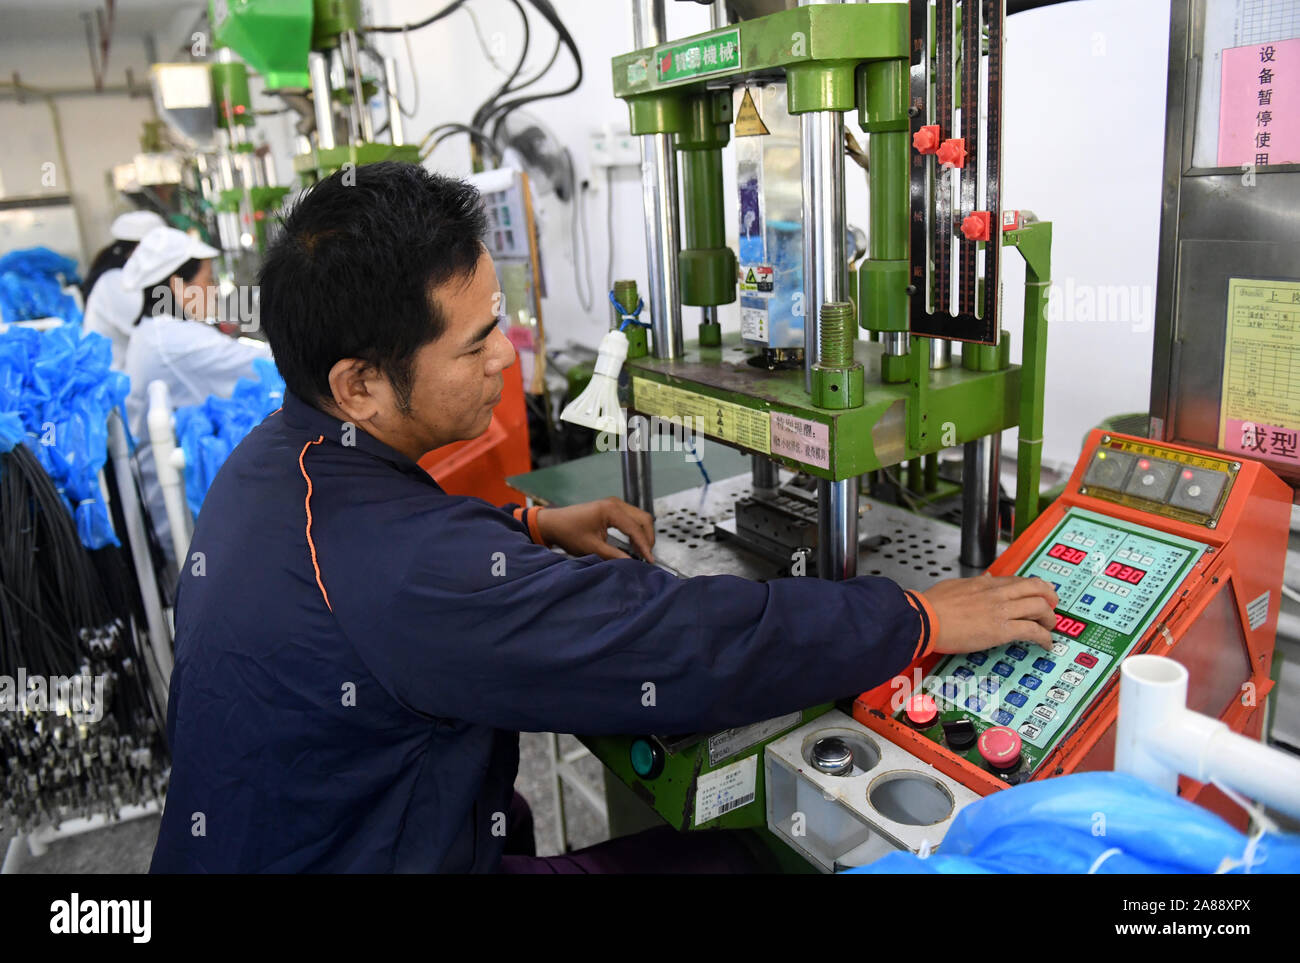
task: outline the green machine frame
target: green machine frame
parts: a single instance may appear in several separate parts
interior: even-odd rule
[[[310,93],[315,122],[308,148],[294,158],[294,170],[305,183],[312,183],[349,164],[354,166],[386,160],[419,163],[419,147],[402,143],[400,111],[395,90],[395,72],[386,61],[384,79],[365,76],[360,56],[364,31],[360,0],[232,0],[219,6],[213,2],[211,16],[216,41],[233,49],[265,79],[267,89],[284,95],[292,104]],[[385,91],[391,142],[377,141],[366,102],[381,88]],[[343,115],[347,131],[345,139],[338,137],[338,113]],[[338,85],[330,77],[343,78]]]
[[[627,363],[634,411],[646,416],[700,416],[704,434],[755,456],[763,459],[818,478],[820,576],[841,579],[856,574],[858,478],[906,461],[913,486],[934,488],[938,451],[963,444],[966,458],[961,562],[971,571],[985,568],[997,552],[997,443],[1002,430],[1020,427],[1014,526],[1018,535],[1038,514],[1052,224],[1015,213],[963,250],[974,278],[975,253],[1000,246],[1017,248],[1026,263],[1021,365],[1010,364],[1010,335],[987,310],[977,319],[992,335],[922,336],[914,319],[935,261],[913,258],[913,226],[940,194],[937,164],[913,148],[913,135],[926,122],[942,125],[927,94],[945,83],[934,56],[940,50],[957,69],[989,53],[990,113],[1000,121],[1001,1],[995,0],[811,5],[727,24],[715,4],[714,30],[677,40],[665,38],[662,2],[633,2],[638,50],[612,58],[614,93],[628,103],[632,134],[642,137],[653,345],[633,340]],[[721,151],[732,132],[732,88],[785,80],[789,109],[803,123],[804,287],[809,292],[803,369],[756,365],[739,336],[721,336],[715,309],[736,299],[736,258],[725,242]],[[585,737],[582,741],[631,792],[677,829],[765,828],[761,755],[767,742],[832,708],[825,704],[785,718],[775,732],[761,724],[723,735],[741,749],[719,758],[716,736]],[[856,110],[869,144],[869,250],[852,280],[848,275],[843,223],[843,112]],[[695,825],[695,788],[703,776],[758,754],[756,801]],[[653,512],[645,453],[624,452],[625,497]],[[807,448],[775,443],[774,416],[818,441]],[[698,339],[686,344],[680,333],[682,304],[702,307]],[[977,103],[975,81],[967,77],[952,104]],[[983,11],[964,32],[959,15],[969,8]],[[685,213],[681,244],[677,244],[678,207]],[[996,146],[990,146],[989,169],[997,170]],[[963,342],[958,362],[951,358],[956,341]],[[675,171],[681,154],[680,204]],[[962,47],[953,52],[954,31],[961,33]]]

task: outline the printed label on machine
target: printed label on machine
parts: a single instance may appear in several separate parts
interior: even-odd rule
[[[757,755],[753,755],[715,771],[700,776],[697,783],[695,802],[695,825],[699,826],[706,822],[753,802],[756,794]]]
[[[666,418],[698,419],[691,423],[701,425],[706,435],[766,454],[771,454],[769,417],[767,412],[759,411],[683,389],[638,377],[633,377],[633,399],[636,409],[644,414]]]
[[[739,288],[742,292],[764,294],[771,294],[774,290],[774,266],[765,264],[745,265],[740,270]]]
[[[981,652],[952,655],[941,661],[921,684],[936,699],[945,723],[965,716],[981,730],[992,725],[1006,726],[1020,733],[1031,771],[1041,762],[1137,644],[1206,548],[1204,544],[1074,507],[1016,574],[1039,577],[1051,583],[1059,596],[1052,651],[1027,643],[1014,643]]]
[[[768,344],[770,335],[769,314],[767,300],[751,296],[740,297],[740,314],[742,339]]]
[[[1235,278],[1228,279],[1226,333],[1218,445],[1220,449],[1260,459],[1300,464],[1300,379],[1295,376],[1300,370],[1300,282]]]
[[[829,470],[829,426],[823,423],[809,420],[774,411],[771,415],[771,452]]]
[[[730,729],[710,736],[708,740],[709,758],[710,765],[715,766],[726,759],[772,736],[798,724],[802,717],[802,713],[797,711],[783,716],[747,726]]]
[[[1251,631],[1256,630],[1267,621],[1270,601],[1270,592],[1267,591],[1248,603],[1246,611],[1249,624]]]

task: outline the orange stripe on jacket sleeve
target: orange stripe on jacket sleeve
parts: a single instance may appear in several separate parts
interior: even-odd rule
[[[308,448],[323,441],[323,434],[315,441],[309,441],[304,445],[299,458],[300,470],[307,484],[307,490],[305,498],[306,530],[306,537],[309,548],[316,581],[328,609],[332,612],[332,606],[323,583],[312,534],[312,514],[310,501],[313,489],[312,482],[305,467],[304,460]]]
[[[905,591],[906,598],[919,615],[924,612],[921,631],[916,648],[912,656],[913,660],[927,653],[931,648],[938,635],[939,626],[936,614],[932,606],[921,593]]]
[[[538,522],[538,517],[542,509],[539,507],[534,507],[527,512],[527,523],[530,535],[535,543],[545,547],[546,543],[541,534]]]

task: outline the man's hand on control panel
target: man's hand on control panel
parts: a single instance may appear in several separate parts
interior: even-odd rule
[[[1050,584],[1036,577],[992,576],[986,574],[978,577],[946,580],[937,583],[922,593],[934,610],[940,631],[932,648],[941,653],[960,653],[977,651],[1020,640],[1037,644],[1050,651],[1052,642],[1051,631],[1056,625],[1055,608],[1059,601]]]

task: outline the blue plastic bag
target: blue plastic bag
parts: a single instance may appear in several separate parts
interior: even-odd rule
[[[130,385],[125,375],[108,369],[112,346],[101,334],[83,334],[78,325],[69,323],[44,332],[12,326],[0,335],[0,452],[9,450],[19,441],[26,443],[55,484],[75,520],[82,544],[91,549],[118,544],[99,482],[99,473],[107,459],[107,420],[109,411],[123,403]]]
[[[282,405],[285,385],[273,362],[267,359],[256,359],[253,364],[257,379],[239,378],[230,398],[209,397],[202,405],[180,407],[175,414],[176,433],[185,457],[185,477],[186,499],[192,513],[197,517],[204,499],[217,473],[232,451],[253,428]]]
[[[76,262],[45,247],[35,247],[13,251],[0,258],[0,320],[6,323],[52,317],[79,323],[82,315],[75,298],[64,292],[63,287],[80,283]]]
[[[880,874],[1026,873],[1243,873],[1300,873],[1300,837],[1269,833],[1254,843],[1210,811],[1123,773],[1093,772],[1036,781],[998,792],[964,808],[955,818],[938,852],[924,859],[909,852],[897,852],[849,872]]]

